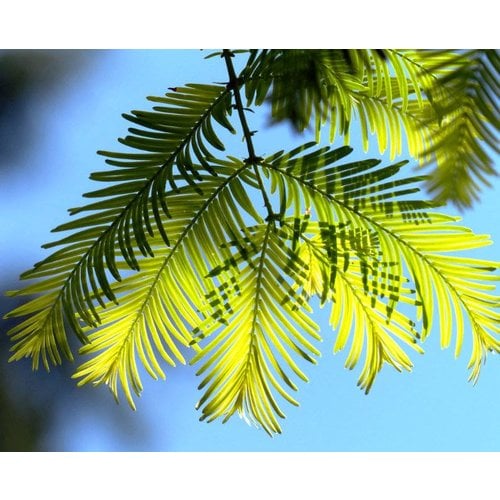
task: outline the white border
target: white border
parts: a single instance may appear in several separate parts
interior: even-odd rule
[[[28,454],[0,454],[2,491],[26,498],[59,499],[122,498],[167,498],[172,497],[211,500],[268,498],[293,499],[354,498],[421,500],[427,498],[490,498],[495,489],[500,459],[499,453],[243,453],[50,453]]]
[[[318,47],[329,48],[377,48],[397,46],[407,48],[495,48],[497,28],[497,17],[492,11],[494,2],[483,0],[471,2],[428,0],[406,2],[399,0],[355,0],[350,2],[318,1],[286,2],[254,0],[245,4],[237,0],[187,1],[143,0],[139,2],[128,0],[106,0],[95,4],[88,2],[37,1],[17,0],[2,5],[2,28],[0,32],[0,48],[205,48],[222,46],[264,48]]]

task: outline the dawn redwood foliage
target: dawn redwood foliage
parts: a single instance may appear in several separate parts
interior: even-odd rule
[[[67,336],[75,334],[82,344],[77,357],[83,359],[75,374],[79,384],[107,384],[117,398],[120,391],[134,408],[133,394],[141,394],[143,371],[155,378],[165,378],[165,366],[185,361],[187,351],[201,378],[200,419],[230,418],[235,412],[272,434],[280,432],[283,401],[294,404],[298,380],[307,381],[302,360],[317,363],[321,334],[312,314],[313,306],[328,306],[334,335],[333,352],[347,351],[345,367],[361,366],[358,384],[368,392],[381,368],[387,364],[399,370],[411,370],[410,352],[422,352],[422,344],[433,330],[446,348],[454,340],[457,356],[465,334],[471,335],[470,378],[475,381],[488,352],[500,352],[500,298],[495,292],[500,263],[467,257],[460,252],[490,244],[488,235],[477,235],[438,209],[449,201],[462,208],[471,206],[494,169],[488,150],[497,150],[499,54],[495,51],[343,50],[224,50],[215,54],[227,70],[227,82],[178,85],[159,97],[150,97],[154,108],[123,115],[132,124],[119,152],[102,152],[109,167],[90,176],[105,187],[83,195],[91,202],[69,211],[74,218],[54,230],[65,235],[44,247],[56,250],[21,276],[32,281],[23,289],[9,294],[32,297],[7,316],[23,318],[10,332],[14,360],[31,357],[34,369],[74,359]],[[256,145],[249,112],[262,104],[273,122],[287,121],[298,131],[296,148],[263,156]],[[353,122],[359,127],[365,149],[373,134],[382,152],[388,149],[393,159],[402,152],[402,141],[427,175],[407,175],[406,161],[386,165],[375,159],[352,160],[349,139]],[[223,154],[233,133],[244,139],[247,154],[242,157]],[[319,146],[320,133],[326,133],[331,141],[343,136],[344,147]],[[233,61],[238,57],[242,70],[237,74]],[[422,185],[431,196],[421,196]]]

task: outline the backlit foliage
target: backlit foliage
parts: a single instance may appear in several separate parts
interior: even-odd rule
[[[307,377],[304,362],[316,363],[320,353],[321,330],[312,317],[313,307],[328,304],[335,341],[325,351],[346,352],[345,367],[360,367],[358,385],[368,393],[384,364],[399,370],[412,370],[411,357],[431,333],[439,335],[444,348],[454,342],[457,356],[465,334],[473,336],[469,378],[475,381],[488,352],[500,352],[500,297],[494,294],[500,263],[467,257],[462,252],[489,244],[490,239],[458,224],[459,218],[442,213],[445,200],[464,207],[477,197],[478,184],[495,172],[485,146],[496,149],[498,54],[494,51],[320,50],[258,50],[236,55],[247,60],[239,76],[235,74],[232,51],[218,52],[228,71],[228,84],[190,84],[173,88],[162,97],[152,97],[153,109],[123,115],[133,125],[121,143],[128,148],[125,152],[103,152],[108,168],[90,177],[106,186],[84,195],[93,201],[69,212],[77,217],[53,230],[66,235],[44,247],[58,249],[21,276],[33,282],[10,295],[32,297],[7,316],[23,318],[10,332],[14,360],[30,357],[35,368],[61,363],[63,358],[74,359],[67,336],[73,331],[83,345],[78,354],[84,358],[74,376],[80,384],[107,384],[117,399],[121,390],[133,408],[135,394],[141,394],[144,373],[159,379],[189,353],[201,379],[201,420],[227,419],[236,413],[272,434],[280,432],[279,418],[284,417],[283,403],[299,404],[293,394]],[[344,147],[321,147],[312,141],[260,158],[247,122],[248,109],[269,102],[272,121],[289,121],[300,133],[312,128],[317,140],[326,127],[331,141],[344,136]],[[351,126],[358,122],[365,147],[374,133],[381,151],[389,150],[393,161],[387,166],[379,160],[355,158],[349,145]],[[406,161],[394,161],[406,142],[413,158],[434,168],[427,177],[410,174]],[[249,154],[243,158],[223,154],[229,135],[241,129]],[[422,196],[420,186],[427,186],[435,198]]]

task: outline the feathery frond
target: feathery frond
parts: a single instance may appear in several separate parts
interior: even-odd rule
[[[500,64],[500,56],[497,50],[470,50],[461,52],[450,61],[448,52],[438,51],[415,51],[411,56],[424,70],[422,76],[427,78],[425,90],[432,105],[432,113],[424,113],[424,126],[432,130],[432,141],[425,144],[425,148],[422,152],[424,158],[434,159],[436,164],[428,181],[428,188],[437,200],[451,200],[459,207],[469,207],[477,200],[481,185],[490,186],[488,178],[497,174],[490,151],[498,154],[498,133],[500,122],[498,102],[500,91],[498,80]]]
[[[386,317],[390,320],[395,305],[401,300],[401,280],[406,272],[416,288],[423,320],[422,339],[426,338],[430,330],[434,309],[439,312],[441,343],[443,347],[448,347],[454,328],[451,318],[453,313],[457,327],[456,355],[461,351],[465,317],[471,322],[474,345],[470,363],[472,370],[471,377],[475,380],[487,350],[499,352],[500,346],[498,321],[500,317],[496,310],[500,305],[500,298],[485,292],[494,290],[495,286],[485,285],[484,281],[499,281],[499,276],[490,274],[500,268],[499,263],[456,257],[457,266],[450,263],[454,261],[446,252],[477,248],[491,243],[488,236],[476,235],[466,228],[452,224],[460,219],[432,212],[433,203],[397,198],[415,193],[418,189],[411,185],[424,179],[416,177],[384,182],[388,177],[396,174],[401,164],[369,171],[379,163],[370,160],[334,167],[330,163],[347,152],[343,148],[331,151],[326,148],[292,158],[301,152],[299,148],[291,154],[275,157],[263,164],[277,188],[281,190],[280,197],[296,200],[304,197],[308,206],[314,207],[319,220],[331,225],[343,224],[364,234],[377,234],[379,256],[368,262],[361,277],[366,293],[383,296],[389,291],[390,302],[386,307]],[[434,298],[431,283],[436,294]],[[335,316],[334,324],[339,325]],[[367,284],[371,284],[371,292]]]
[[[223,144],[214,132],[212,119],[233,133],[226,116],[231,110],[231,95],[225,86],[191,84],[177,89],[163,97],[154,97],[149,99],[169,106],[155,107],[153,112],[134,111],[131,115],[124,115],[126,119],[143,127],[129,129],[131,135],[120,140],[123,144],[141,152],[100,153],[108,157],[106,162],[115,168],[90,175],[93,180],[111,183],[109,187],[89,193],[83,196],[102,200],[69,211],[72,215],[87,212],[91,214],[57,227],[54,231],[77,231],[43,248],[63,247],[22,275],[21,279],[43,279],[10,295],[44,294],[10,313],[9,317],[30,315],[10,333],[15,341],[13,359],[32,356],[34,368],[38,367],[41,358],[45,367],[61,362],[60,350],[68,359],[72,357],[63,325],[66,319],[83,343],[87,342],[78,319],[96,328],[100,320],[95,307],[94,298],[103,306],[103,297],[116,302],[116,297],[110,285],[110,274],[116,281],[122,279],[116,260],[123,260],[131,270],[139,270],[138,257],[154,255],[147,238],[160,233],[166,245],[171,244],[164,228],[163,215],[170,216],[164,193],[167,187],[176,192],[184,184],[190,185],[202,195],[202,191],[196,187],[203,171],[216,175],[209,163],[214,158],[206,143],[223,150]],[[192,162],[193,155],[199,163]]]
[[[496,50],[451,51],[372,50],[265,50],[252,52],[244,74],[246,94],[249,104],[270,101],[272,119],[278,121],[289,120],[296,130],[302,132],[313,122],[317,141],[324,125],[329,123],[331,143],[340,135],[348,145],[353,123],[359,123],[364,149],[368,148],[370,135],[374,134],[381,152],[389,151],[392,159],[402,152],[403,143],[406,138],[409,153],[423,164],[437,163],[437,167],[429,179],[428,188],[440,202],[451,201],[460,207],[470,206],[477,196],[481,183],[488,185],[488,177],[497,174],[486,148],[498,152],[496,133],[499,127],[498,99],[499,95],[498,80],[499,56]]]
[[[334,354],[346,348],[348,341],[352,337],[351,347],[345,363],[346,368],[352,369],[357,365],[364,349],[365,360],[358,384],[368,392],[385,361],[399,371],[403,368],[410,370],[412,366],[410,359],[397,342],[401,341],[418,352],[423,352],[417,342],[419,335],[415,328],[415,323],[402,313],[394,309],[397,304],[405,303],[414,306],[418,303],[413,296],[415,291],[403,286],[391,285],[387,290],[384,282],[392,266],[378,260],[378,239],[341,228],[329,228],[313,223],[307,225],[307,231],[301,232],[298,255],[308,264],[308,275],[304,290],[308,292],[313,291],[325,302],[326,297],[332,304],[330,323],[336,331]],[[392,277],[400,281],[409,281],[403,277]],[[309,283],[315,284],[313,289]]]
[[[101,321],[99,328],[89,335],[90,343],[81,349],[81,354],[94,356],[78,368],[74,378],[80,378],[79,385],[88,383],[108,385],[117,399],[120,384],[130,405],[135,408],[130,384],[135,394],[140,395],[142,386],[137,363],[138,359],[153,378],[165,377],[157,360],[155,350],[170,364],[174,366],[174,361],[164,348],[164,342],[179,361],[184,362],[184,358],[175,345],[175,341],[187,347],[192,339],[191,332],[204,317],[199,313],[207,308],[215,291],[215,284],[205,276],[230,254],[220,244],[244,225],[239,215],[240,210],[251,210],[249,201],[238,177],[247,166],[241,161],[214,161],[211,167],[217,176],[205,174],[195,188],[187,185],[164,195],[171,211],[169,218],[164,217],[164,224],[173,244],[169,247],[165,246],[163,240],[157,237],[150,242],[156,256],[140,260],[140,271],[124,279],[113,286],[113,292],[119,299],[119,305],[100,307],[97,311]],[[200,196],[197,188],[202,188],[205,197]]]
[[[203,408],[201,420],[223,417],[225,421],[237,412],[243,417],[260,424],[269,434],[282,432],[275,416],[285,417],[276,399],[277,394],[292,404],[298,404],[288,391],[298,389],[292,379],[292,374],[307,382],[307,378],[291,354],[295,354],[315,364],[314,356],[321,354],[309,340],[320,340],[317,326],[303,311],[311,311],[304,297],[294,289],[289,282],[300,284],[304,276],[304,265],[289,247],[284,247],[273,220],[267,223],[247,230],[247,242],[244,247],[240,241],[235,241],[236,251],[224,266],[214,270],[211,275],[216,277],[223,268],[236,266],[238,273],[237,292],[221,303],[218,312],[197,327],[197,341],[217,332],[216,336],[193,358],[192,362],[204,361],[197,374],[205,376],[199,387],[207,389],[197,405]],[[220,287],[224,290],[232,284],[222,281]]]

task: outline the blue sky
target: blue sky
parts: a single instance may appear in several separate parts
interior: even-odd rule
[[[88,392],[103,389],[79,388],[72,393],[46,441],[46,449],[56,451],[458,451],[500,451],[500,398],[497,385],[500,373],[498,357],[490,356],[476,387],[467,382],[468,342],[459,360],[454,359],[453,348],[441,351],[436,333],[424,344],[425,356],[415,356],[413,373],[397,373],[388,366],[379,377],[368,397],[356,387],[358,368],[351,372],[343,369],[344,355],[332,356],[333,332],[329,331],[326,311],[318,311],[317,318],[323,332],[322,356],[318,365],[308,367],[309,384],[301,384],[297,397],[302,405],[298,408],[287,406],[282,435],[271,439],[262,431],[251,427],[236,417],[224,425],[217,421],[210,424],[198,422],[199,414],[193,407],[200,395],[196,388],[199,382],[190,366],[167,370],[167,381],[151,381],[145,376],[144,395],[137,401],[138,410],[133,414],[124,401],[117,407],[110,394],[99,400],[99,407],[89,403]],[[36,105],[35,125],[40,132],[36,146],[22,160],[27,166],[17,165],[2,174],[0,189],[2,224],[0,228],[0,280],[19,274],[45,255],[39,245],[51,240],[50,229],[67,220],[66,209],[82,203],[81,194],[96,188],[88,179],[89,173],[103,169],[103,160],[94,153],[99,149],[116,149],[116,138],[125,134],[127,125],[120,115],[133,109],[149,109],[146,95],[161,95],[169,87],[191,82],[207,83],[225,81],[225,67],[219,58],[204,60],[207,51],[110,51],[97,54],[95,61],[82,71],[68,76],[62,90]],[[479,233],[489,233],[498,244],[475,252],[475,256],[498,260],[500,256],[499,192],[500,180],[496,178],[492,189],[484,190],[480,205],[463,215],[464,223]],[[253,127],[260,130],[255,137],[257,153],[263,156],[280,149],[290,148],[302,141],[285,127],[262,128],[262,117],[256,114]],[[113,415],[127,411],[128,429],[114,426]],[[355,138],[352,143],[356,156],[365,157]],[[227,154],[244,154],[241,144],[236,143],[236,150],[228,150]],[[375,146],[366,157],[379,157]]]

